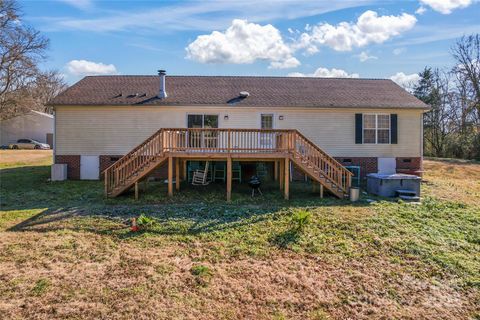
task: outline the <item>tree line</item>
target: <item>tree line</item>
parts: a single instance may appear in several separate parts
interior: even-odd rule
[[[415,96],[430,106],[431,110],[424,115],[424,154],[427,156],[472,159],[480,159],[480,34],[474,34],[460,38],[453,46],[451,52],[454,59],[454,64],[451,68],[443,69],[427,67],[419,73],[420,80],[414,87],[413,92]]]

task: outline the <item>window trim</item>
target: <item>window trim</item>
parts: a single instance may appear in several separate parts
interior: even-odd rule
[[[391,115],[388,113],[363,113],[362,118],[362,143],[365,144],[373,144],[378,145],[376,144],[384,145],[391,144]],[[378,123],[378,116],[388,116],[388,141],[387,143],[379,143],[378,140],[378,131],[381,130],[387,130],[386,128],[379,128]],[[365,128],[365,116],[375,116],[375,128]],[[365,142],[365,130],[375,130],[375,142]]]
[[[259,121],[260,123],[260,129],[262,129],[262,116],[272,116],[272,129],[275,129],[276,125],[275,127],[275,113],[260,113]]]
[[[197,115],[201,115],[202,117],[202,128],[200,129],[205,129],[204,125],[205,121],[204,120],[205,116],[217,116],[217,128],[219,128],[221,127],[220,122],[220,114],[214,113],[187,113],[185,117],[186,124],[186,128],[188,128],[188,119],[189,115],[193,115],[193,116]]]

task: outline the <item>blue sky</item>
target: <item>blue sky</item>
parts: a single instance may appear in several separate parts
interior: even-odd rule
[[[168,74],[185,75],[225,75],[320,76],[386,78],[394,76],[395,80],[404,83],[415,81],[415,76],[424,66],[447,67],[453,64],[449,49],[459,36],[480,31],[480,2],[476,0],[423,0],[401,1],[346,0],[340,1],[289,1],[126,1],[59,0],[55,1],[19,1],[24,14],[23,20],[49,37],[51,44],[44,67],[57,69],[64,74],[67,82],[72,83],[86,75],[99,74],[155,74],[157,69],[164,68]]]

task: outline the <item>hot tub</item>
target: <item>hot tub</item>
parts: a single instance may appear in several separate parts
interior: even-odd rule
[[[367,192],[373,194],[380,196],[387,197],[396,197],[398,194],[398,190],[402,191],[406,191],[406,190],[414,192],[416,197],[420,197],[420,186],[421,178],[415,175],[403,174],[385,174],[373,173],[367,175]]]

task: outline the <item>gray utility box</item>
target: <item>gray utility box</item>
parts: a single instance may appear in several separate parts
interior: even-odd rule
[[[409,190],[414,191],[416,196],[419,197],[420,195],[420,186],[421,178],[415,175],[403,174],[385,174],[373,173],[367,175],[367,192],[373,194],[380,196],[387,197],[397,197],[397,190]]]
[[[67,164],[53,164],[51,167],[51,181],[63,181],[67,179]]]

